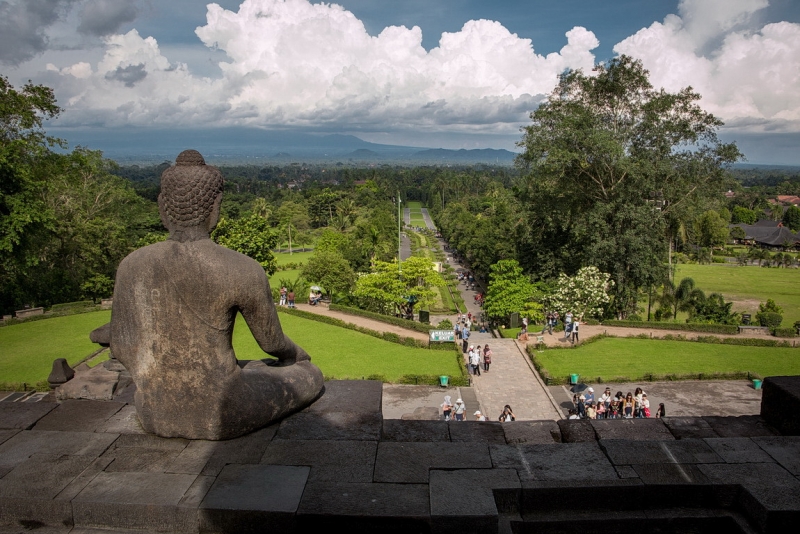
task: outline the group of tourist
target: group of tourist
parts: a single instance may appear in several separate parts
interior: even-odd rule
[[[482,367],[484,372],[489,372],[490,366],[492,362],[492,351],[487,343],[483,348],[479,344],[476,348],[474,345],[470,345],[467,354],[467,359],[471,374],[479,376],[481,375],[481,369]]]
[[[586,390],[586,394],[576,393],[573,397],[574,408],[569,410],[569,419],[614,419],[651,418],[650,403],[645,392],[640,387],[636,388],[634,393],[629,392],[625,395],[621,390],[612,395],[611,388],[607,387],[602,395],[595,401],[594,389],[590,387]],[[660,403],[654,417],[660,418],[666,416],[664,403]]]
[[[442,415],[445,421],[455,420],[456,421],[464,421],[467,409],[462,399],[460,398],[456,400],[455,404],[452,403],[451,396],[444,396],[444,402],[440,405],[442,410]],[[512,409],[509,405],[505,405],[504,409],[498,418],[498,422],[508,422],[515,421],[515,416]],[[486,422],[487,418],[480,410],[476,410],[473,415],[476,421]]]
[[[280,297],[279,302],[279,306],[287,306],[290,308],[295,308],[295,295],[294,291],[288,291],[286,287],[282,286],[279,292]]]
[[[579,318],[575,318],[571,311],[567,311],[563,318],[564,337],[565,341],[569,341],[573,344],[579,341],[579,332],[580,322]],[[545,325],[542,331],[542,335],[546,331],[552,335],[554,329],[556,329],[558,323],[561,318],[560,314],[556,311],[549,311],[546,316]]]

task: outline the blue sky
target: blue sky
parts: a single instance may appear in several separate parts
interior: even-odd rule
[[[111,136],[130,128],[174,129],[237,126],[324,133],[350,133],[369,141],[445,148],[513,148],[530,113],[554,87],[559,73],[568,68],[590,69],[596,63],[625,53],[643,60],[654,84],[675,91],[690,84],[703,95],[702,105],[726,122],[722,137],[739,141],[752,163],[800,164],[796,148],[800,135],[800,4],[794,0],[446,0],[344,0],[334,5],[298,0],[222,0],[213,5],[191,0],[0,0],[0,71],[18,86],[28,79],[52,86],[65,111],[54,126],[63,129],[103,129]]]

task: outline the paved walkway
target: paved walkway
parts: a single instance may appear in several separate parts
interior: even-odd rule
[[[488,372],[482,370],[480,376],[473,376],[473,386],[482,409],[489,420],[496,420],[506,404],[511,406],[518,420],[555,420],[563,418],[556,402],[529,364],[529,360],[522,354],[515,340],[492,338],[490,334],[471,334],[470,340],[471,344],[484,346],[487,342],[493,351],[492,363]]]

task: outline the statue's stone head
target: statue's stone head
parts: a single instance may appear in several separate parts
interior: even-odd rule
[[[184,236],[191,239],[208,235],[218,222],[224,182],[221,172],[215,167],[206,165],[202,156],[197,150],[185,150],[177,157],[175,165],[170,167],[163,172],[161,178],[161,192],[158,199],[159,209],[163,223],[174,237]]]

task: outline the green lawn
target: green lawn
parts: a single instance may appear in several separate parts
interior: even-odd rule
[[[66,358],[69,364],[73,365],[101,347],[89,341],[89,333],[94,329],[110,321],[110,311],[100,311],[23,323],[0,328],[0,382],[7,382],[35,384],[36,382],[46,380],[52,368],[53,360],[60,357]]]
[[[309,353],[314,363],[320,367],[326,377],[334,377],[338,379],[361,379],[375,374],[385,376],[388,381],[396,381],[399,377],[409,374],[461,376],[454,352],[413,348],[385,341],[353,331],[282,313],[280,319],[285,332]],[[243,360],[264,358],[264,354],[257,345],[242,319],[238,316],[234,336],[234,347],[238,358]]]
[[[408,201],[405,206],[413,211],[414,210],[418,210],[422,208],[422,202],[416,201]]]
[[[300,277],[301,269],[294,269],[290,270],[278,271],[269,278],[271,287],[279,287],[280,281],[283,279],[293,281]]]
[[[454,352],[412,348],[385,341],[353,331],[281,313],[281,322],[287,334],[307,350],[315,362],[327,377],[359,379],[374,374],[384,375],[390,382],[405,374],[419,374],[461,376]],[[46,379],[56,358],[63,357],[73,365],[100,347],[90,342],[88,336],[90,331],[110,320],[110,311],[101,311],[24,323],[0,328],[0,382],[35,384]],[[238,318],[234,335],[234,347],[239,359],[258,359],[264,357],[242,319]]]
[[[800,349],[788,348],[755,347],[689,342],[622,338],[606,338],[574,349],[544,350],[536,353],[536,358],[553,378],[562,378],[576,372],[588,380],[602,377],[603,381],[611,381],[618,377],[627,377],[633,381],[648,375],[751,372],[763,376],[800,374]]]
[[[294,252],[290,255],[288,252],[274,253],[278,266],[284,265],[288,263],[297,263],[301,262],[306,263],[310,258],[313,254],[313,251],[309,251],[305,252]]]
[[[766,268],[754,266],[739,266],[720,264],[701,265],[689,264],[682,264],[677,266],[675,277],[676,284],[686,277],[693,278],[697,286],[706,293],[718,292],[724,295],[726,299],[734,302],[734,310],[757,313],[759,303],[771,298],[784,309],[784,320],[782,326],[790,326],[796,321],[800,320],[800,269]]]

